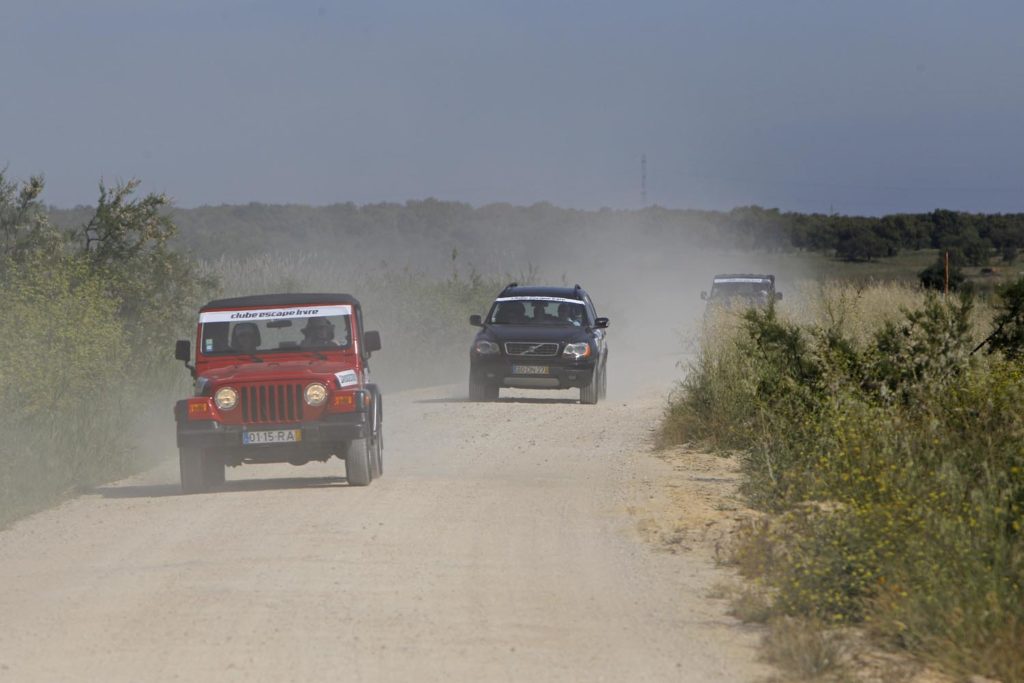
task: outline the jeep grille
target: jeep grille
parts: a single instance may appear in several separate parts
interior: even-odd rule
[[[303,388],[301,384],[264,384],[244,386],[240,387],[240,400],[243,423],[269,422],[286,422],[302,420],[304,407]]]
[[[552,357],[558,355],[558,344],[553,342],[549,343],[533,342],[505,342],[505,353],[510,356],[531,357]]]

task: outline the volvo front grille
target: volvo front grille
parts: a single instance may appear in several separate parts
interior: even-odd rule
[[[553,357],[558,355],[558,344],[551,342],[505,342],[505,353],[510,356],[527,357]]]

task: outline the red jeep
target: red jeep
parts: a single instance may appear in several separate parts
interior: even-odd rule
[[[347,294],[273,294],[214,300],[200,309],[196,340],[195,366],[189,364],[192,349],[188,340],[178,340],[174,355],[191,370],[195,383],[195,396],[178,402],[175,407],[182,488],[185,493],[200,492],[224,482],[226,465],[286,462],[299,466],[312,460],[327,461],[333,454],[345,461],[348,484],[363,487],[382,474],[382,402],[378,387],[369,381],[368,358],[381,347],[379,332],[364,330],[360,302]]]

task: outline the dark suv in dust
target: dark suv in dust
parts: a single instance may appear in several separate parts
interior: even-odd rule
[[[771,274],[720,274],[714,276],[710,294],[705,291],[701,291],[701,298],[708,302],[708,307],[719,306],[728,307],[739,304],[746,307],[765,308],[772,302],[783,299],[782,293],[777,291],[775,285],[775,276]]]
[[[606,337],[609,318],[599,317],[589,296],[578,284],[574,287],[520,286],[514,282],[505,288],[494,301],[486,317],[470,316],[470,324],[481,328],[474,339],[470,353],[469,398],[474,401],[492,401],[497,399],[501,388],[554,389],[580,388],[580,403],[593,404],[605,396],[608,349]]]

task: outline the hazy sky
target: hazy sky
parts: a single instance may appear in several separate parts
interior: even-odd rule
[[[381,2],[194,0],[1,0],[0,61],[4,68],[0,101],[0,162],[15,179],[45,172],[48,202],[61,206],[95,202],[98,181],[141,177],[144,189],[168,192],[179,206],[251,202],[310,203],[401,201],[429,196],[472,202],[552,203],[583,208],[640,206],[640,157],[647,153],[648,202],[679,208],[727,208],[751,203],[793,210],[873,214],[946,208],[977,211],[1024,211],[1024,3],[1017,1],[870,0],[584,2],[412,0]]]

